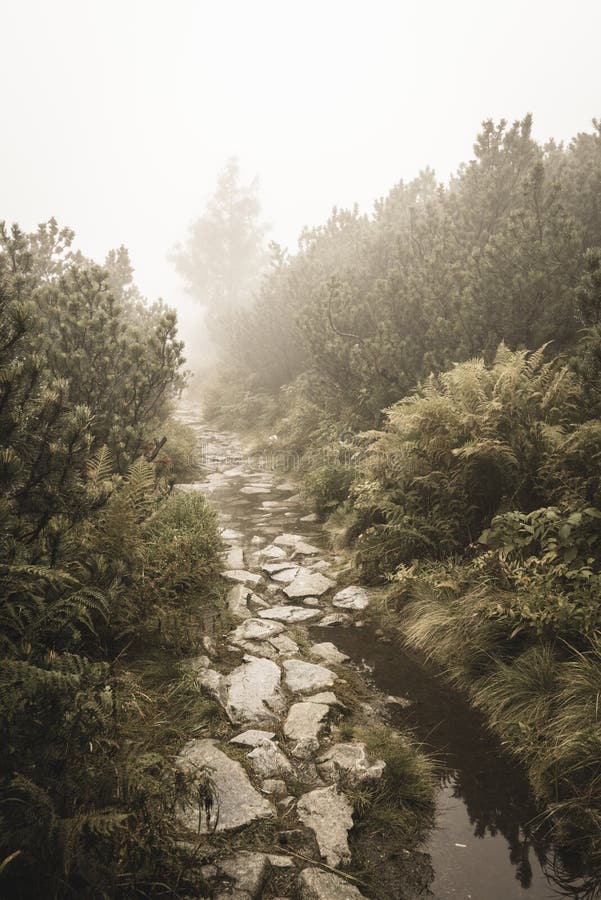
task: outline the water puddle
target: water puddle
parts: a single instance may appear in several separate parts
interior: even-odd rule
[[[581,896],[575,884],[562,886],[552,883],[565,864],[556,858],[552,845],[533,824],[538,812],[523,772],[488,731],[481,716],[456,692],[452,690],[416,656],[390,644],[381,643],[365,628],[322,628],[316,626],[309,629],[314,640],[330,640],[358,664],[369,671],[374,684],[384,693],[404,698],[408,703],[392,713],[396,722],[409,725],[416,736],[441,764],[441,786],[437,800],[437,825],[424,849],[430,854],[435,875],[431,890],[438,900],[511,900],[517,898],[548,900],[562,896]]]

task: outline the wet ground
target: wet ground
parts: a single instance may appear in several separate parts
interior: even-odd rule
[[[353,625],[342,627],[310,626],[312,641],[330,641],[350,657],[379,691],[402,699],[392,715],[399,726],[409,726],[424,746],[440,763],[442,776],[437,802],[437,825],[423,849],[430,855],[435,876],[431,889],[437,900],[511,900],[516,897],[543,900],[565,895],[566,890],[553,882],[558,869],[555,855],[541,828],[535,826],[538,812],[521,769],[489,734],[482,719],[459,694],[446,686],[443,679],[417,657],[376,639],[366,628]],[[232,452],[224,452],[224,436],[212,433],[197,423],[197,432],[201,441],[204,490],[218,510],[223,527],[240,533],[244,547],[249,547],[259,533],[268,539],[287,531],[305,536],[307,541],[323,549],[322,555],[334,568],[337,578],[344,577],[343,561],[328,551],[326,536],[318,524],[305,520],[308,512],[293,484],[286,484],[281,471],[274,477],[274,470],[281,461],[276,454],[244,455],[232,436]],[[195,412],[189,408],[183,416],[189,423],[195,420]],[[251,491],[253,473],[263,490]],[[568,887],[567,892],[578,897],[577,889]]]
[[[459,693],[449,688],[441,677],[415,655],[378,640],[365,629],[313,627],[310,633],[315,640],[325,640],[325,633],[344,652],[369,672],[375,685],[387,694],[398,696],[409,702],[395,714],[397,723],[409,726],[428,751],[433,753],[441,766],[441,785],[437,803],[438,812],[436,827],[425,848],[430,854],[435,875],[431,889],[439,900],[450,898],[465,900],[524,898],[539,900],[578,893],[576,884],[553,884],[563,868],[537,819],[538,812],[523,772],[488,731],[482,718]]]

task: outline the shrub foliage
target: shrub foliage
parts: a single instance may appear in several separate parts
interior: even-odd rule
[[[168,650],[171,642],[190,651],[192,601],[210,600],[210,584],[218,569],[219,538],[214,517],[199,498],[168,497],[173,473],[163,460],[148,461],[144,453],[166,421],[170,402],[181,386],[181,344],[177,341],[174,314],[161,306],[148,307],[119,286],[111,269],[101,269],[68,252],[72,234],[51,223],[30,237],[17,228],[0,230],[0,595],[0,892],[4,897],[153,895],[165,881],[174,883],[179,876],[172,828],[175,797],[184,789],[173,766],[170,739],[151,723],[168,701],[160,692],[150,693],[129,668],[138,654]],[[126,257],[109,257],[114,269]]]

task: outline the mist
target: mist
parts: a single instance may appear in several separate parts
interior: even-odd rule
[[[198,306],[189,298],[167,255],[202,212],[226,159],[237,156],[245,180],[259,176],[263,218],[271,224],[270,238],[293,250],[302,227],[323,223],[332,208],[358,205],[366,211],[400,179],[409,180],[429,164],[443,182],[471,153],[471,142],[483,118],[514,120],[532,111],[536,139],[568,140],[589,125],[601,102],[597,38],[601,24],[601,8],[597,2],[459,3],[350,2],[306,3],[127,0],[2,3],[3,140],[0,148],[2,216],[29,229],[52,216],[76,230],[76,243],[87,255],[101,260],[109,249],[124,243],[130,251],[138,284],[148,298],[162,297],[179,312],[182,337],[192,344],[202,327]]]

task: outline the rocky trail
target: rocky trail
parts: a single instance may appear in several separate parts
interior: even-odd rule
[[[343,724],[352,702],[353,719],[368,728],[382,723],[394,698],[379,695],[332,642],[311,643],[307,625],[353,625],[369,604],[369,592],[353,582],[343,559],[324,549],[324,536],[312,515],[307,515],[296,487],[259,457],[250,455],[234,436],[207,430],[194,407],[183,408],[179,417],[197,432],[204,476],[201,481],[176,487],[183,491],[203,491],[218,511],[227,550],[224,577],[232,584],[226,598],[233,627],[225,637],[225,653],[211,637],[205,640],[206,654],[188,662],[204,691],[221,705],[231,726],[231,735],[219,739],[192,739],[180,752],[179,763],[184,772],[199,773],[199,802],[180,810],[180,822],[190,832],[227,837],[212,863],[203,872],[218,899],[283,898],[282,893],[303,900],[348,900],[372,895],[359,878],[343,873],[352,860],[349,834],[353,828],[354,801],[364,787],[376,785],[385,773],[386,762],[370,755],[365,742],[344,735]],[[245,832],[253,836],[252,849],[228,850],[243,843]],[[269,828],[261,848],[261,824]],[[399,889],[389,896],[414,896]]]

